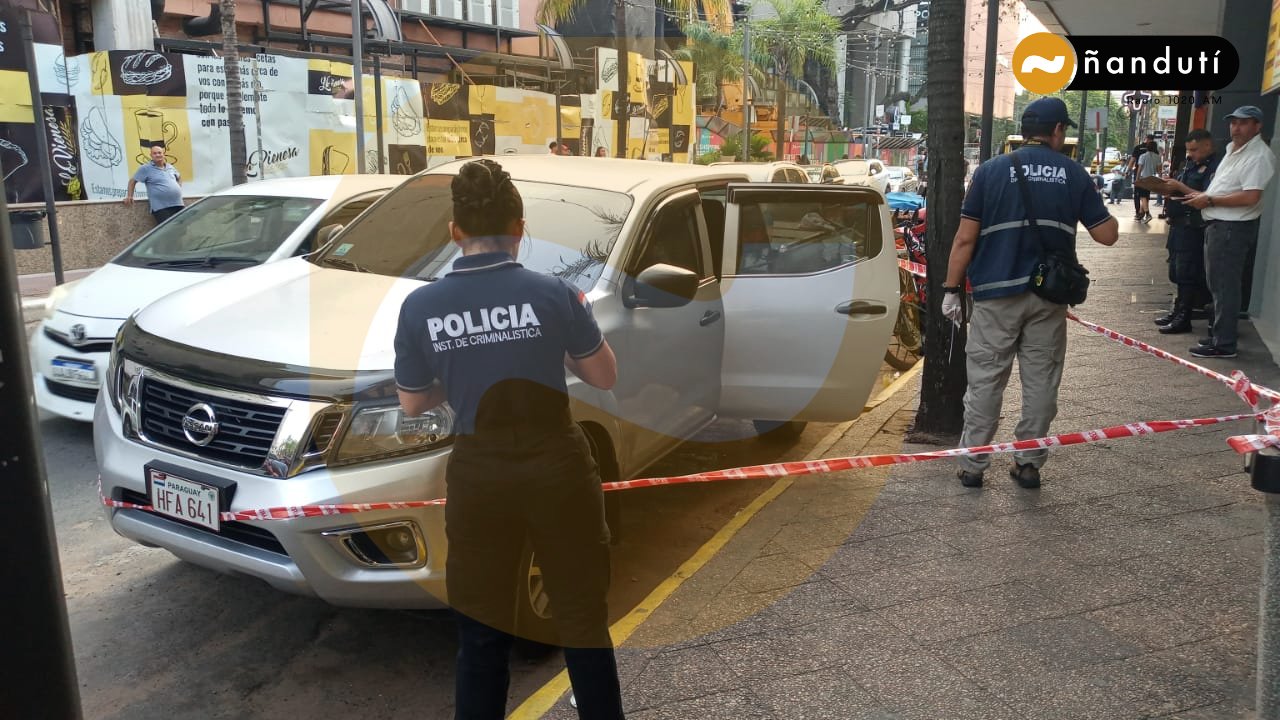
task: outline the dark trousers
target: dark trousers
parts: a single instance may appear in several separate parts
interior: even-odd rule
[[[1210,302],[1211,297],[1206,278],[1204,262],[1204,229],[1178,225],[1170,227],[1168,264],[1170,282],[1177,286],[1179,300],[1185,304],[1186,309],[1199,308]]]
[[[585,720],[617,720],[623,717],[620,688],[608,622],[606,598],[610,577],[609,540],[599,473],[585,436],[575,424],[560,430],[493,432],[457,438],[449,461],[446,530],[449,544],[446,581],[449,600],[460,622],[455,717],[459,720],[501,720],[504,716],[509,681],[508,656],[517,624],[516,598],[529,579],[520,576],[520,560],[526,541],[532,544],[540,568],[576,698],[579,717]]]
[[[1228,350],[1236,350],[1238,316],[1241,306],[1245,267],[1251,254],[1255,253],[1260,222],[1256,219],[1242,222],[1214,221],[1206,227],[1205,265],[1209,287],[1213,296],[1214,310],[1212,334],[1215,346]]]
[[[153,217],[157,225],[161,224],[170,217],[176,214],[182,210],[185,206],[179,205],[160,209],[152,212]]]

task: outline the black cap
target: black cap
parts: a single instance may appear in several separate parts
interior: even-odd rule
[[[1025,109],[1022,116],[1022,123],[1050,125],[1061,123],[1071,127],[1077,127],[1077,123],[1070,120],[1066,103],[1057,97],[1044,97],[1033,101]]]

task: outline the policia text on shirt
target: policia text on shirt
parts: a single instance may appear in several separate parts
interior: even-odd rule
[[[539,558],[581,718],[623,718],[617,670],[607,620],[606,594],[610,575],[608,536],[598,468],[582,430],[571,420],[564,367],[589,384],[608,390],[616,382],[616,360],[597,326],[584,295],[564,281],[526,270],[515,261],[523,231],[523,203],[508,174],[494,161],[480,160],[466,164],[452,181],[453,217],[449,231],[463,252],[449,275],[408,295],[402,307],[395,342],[395,375],[405,414],[418,415],[447,400],[457,416],[456,437],[447,472],[446,529],[449,545],[446,573],[448,597],[460,624],[455,717],[467,720],[497,720],[504,717],[509,678],[507,664],[516,624],[514,598],[522,549],[528,540]]]

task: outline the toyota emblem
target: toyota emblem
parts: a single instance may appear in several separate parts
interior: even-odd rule
[[[69,331],[69,335],[72,342],[78,345],[84,342],[86,335],[85,325],[77,323],[77,324],[72,325]]]
[[[207,445],[216,437],[219,427],[213,407],[205,403],[196,403],[190,407],[182,419],[182,430],[187,440],[196,445],[202,447]]]

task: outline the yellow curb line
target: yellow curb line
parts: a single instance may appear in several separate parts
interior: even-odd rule
[[[611,626],[610,631],[615,647],[621,646],[640,625],[687,580],[706,564],[759,512],[793,484],[793,478],[781,478],[736,515],[670,576],[661,583],[642,601],[626,615]],[[550,710],[571,687],[566,670],[562,670],[558,674],[530,696],[508,716],[508,720],[537,720]],[[866,405],[864,412],[871,410],[889,399],[920,373],[924,362],[919,362],[882,391]],[[856,420],[851,420],[840,424],[825,436],[803,460],[819,459],[846,433]]]

